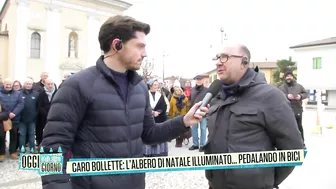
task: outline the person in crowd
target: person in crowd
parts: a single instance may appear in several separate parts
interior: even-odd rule
[[[21,152],[25,153],[26,151],[25,146],[27,138],[28,136],[29,150],[32,153],[36,152],[35,151],[35,127],[38,111],[37,106],[39,93],[36,91],[32,90],[33,84],[33,80],[26,78],[22,92],[22,97],[24,101],[24,108],[21,114],[21,121],[19,129],[20,133],[19,138],[19,148]]]
[[[20,81],[16,80],[15,80],[13,84],[13,90],[20,91],[22,90],[22,85]],[[19,137],[20,139],[19,135],[20,136],[19,132],[20,134],[20,130],[18,127],[17,132],[17,137],[18,135],[16,145],[16,149],[18,149],[19,145]]]
[[[304,141],[304,132],[302,124],[302,118],[303,110],[302,101],[308,98],[308,94],[304,87],[300,84],[295,81],[293,73],[290,69],[284,74],[285,82],[285,83],[279,86],[279,89],[285,94],[287,98],[290,102],[293,112],[294,112],[299,131],[301,132],[301,136]]]
[[[189,100],[190,100],[191,90],[192,88],[191,83],[188,79],[186,82],[185,80],[184,90],[184,94],[188,99]]]
[[[166,115],[167,106],[164,95],[163,95],[159,92],[158,91],[158,81],[154,79],[150,79],[147,83],[149,90],[149,97],[150,105],[152,109],[152,113],[154,117],[155,123],[161,123],[167,120],[167,113]],[[144,156],[149,157],[163,156],[167,156],[168,154],[168,146],[167,142],[163,142],[163,143],[152,145],[144,145]]]
[[[0,162],[3,162],[5,159],[5,143],[6,133],[4,132],[4,128],[3,121],[5,121],[9,119],[9,115],[10,113],[6,107],[6,106],[0,99],[0,143]]]
[[[3,81],[2,74],[0,74],[0,90],[4,89],[3,88]]]
[[[36,137],[37,145],[40,146],[42,140],[43,132],[44,129],[47,122],[47,117],[51,106],[51,102],[57,90],[54,83],[52,79],[49,78],[45,80],[44,84],[44,88],[43,90],[39,92],[38,97],[39,97],[37,103],[38,114],[38,118],[37,123],[38,121],[38,127],[36,127]],[[58,111],[62,111],[60,108]]]
[[[196,124],[208,111],[208,107],[202,107],[200,111],[195,112],[202,103],[196,103],[185,116],[180,116],[161,123],[155,123],[147,85],[136,71],[140,69],[142,61],[146,56],[146,36],[150,31],[150,26],[146,24],[128,16],[117,15],[108,19],[100,28],[98,40],[104,54],[97,59],[96,65],[83,70],[73,75],[64,82],[62,86],[55,95],[50,109],[46,126],[44,130],[42,146],[47,154],[51,147],[55,153],[60,145],[64,154],[71,150],[73,158],[138,158],[143,157],[143,144],[153,145],[162,143],[174,138],[187,131],[190,126]],[[107,188],[130,189],[145,189],[145,173],[133,174],[72,177],[65,175],[50,175],[42,176],[42,184],[45,189],[55,189],[59,188],[66,189],[103,189]]]
[[[183,115],[181,116],[186,115],[189,109],[188,108],[188,99],[184,94],[182,89],[180,85],[175,85],[174,88],[174,93],[170,101],[170,110],[168,114],[169,118],[172,118],[170,119]],[[175,147],[182,147],[183,140],[187,137],[184,136],[189,133],[190,135],[190,130],[178,136],[175,140],[176,140]]]
[[[242,45],[225,46],[216,56],[217,73],[223,84],[220,93],[210,101],[210,109],[207,115],[209,135],[207,144],[204,147],[205,154],[222,153],[232,153],[262,151],[285,150],[303,149],[303,141],[300,135],[295,118],[288,101],[280,90],[273,86],[268,84],[263,74],[256,72],[248,66],[252,55],[246,46]],[[242,169],[206,170],[206,176],[212,189],[234,188],[245,189],[270,189],[277,188],[290,174],[295,167],[273,167],[269,168],[246,168]]]
[[[203,150],[203,146],[204,146],[206,142],[207,128],[207,122],[206,118],[203,118],[200,123],[193,126],[191,130],[192,132],[192,141],[193,145],[188,149],[191,150],[195,150],[199,149],[200,152],[204,151]],[[202,101],[208,91],[208,88],[204,86],[204,76],[200,75],[198,75],[193,79],[196,80],[196,86],[192,88],[190,96],[189,107],[193,106],[196,102]],[[200,129],[200,137],[199,134],[199,130],[197,129]]]
[[[169,90],[166,88],[164,81],[160,81],[159,84],[159,88],[162,94],[165,95],[165,98],[168,99],[170,94]]]
[[[63,77],[62,81],[58,88],[60,88],[66,79],[70,77],[71,75],[71,73],[70,72],[66,72]]]
[[[38,92],[43,91],[44,89],[46,78],[47,80],[49,76],[48,72],[42,72],[40,76],[40,81],[37,82],[33,84],[33,90],[37,91]]]
[[[16,80],[15,80],[13,84],[13,89],[17,91],[21,91],[22,87],[22,85],[20,81]]]
[[[24,107],[24,101],[23,101],[21,92],[17,91],[13,89],[13,80],[12,80],[8,78],[4,80],[4,88],[0,93],[0,100],[4,103],[7,108],[8,111],[10,111],[9,117],[11,120],[12,124],[12,128],[9,132],[10,135],[9,150],[10,157],[13,159],[18,159],[18,154],[16,153],[18,145],[17,144],[18,131],[20,123],[20,115]],[[5,139],[2,141],[0,141],[0,151],[4,152],[5,146]]]
[[[34,79],[32,75],[28,75],[27,78],[31,79],[34,83]]]

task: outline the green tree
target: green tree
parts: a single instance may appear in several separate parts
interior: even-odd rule
[[[278,86],[282,84],[284,81],[283,75],[288,71],[290,70],[294,72],[297,68],[296,66],[296,62],[292,61],[292,59],[290,56],[288,60],[286,59],[278,60],[277,63],[277,67],[278,67],[276,71],[274,72],[273,73],[273,79],[274,83]],[[294,78],[296,78],[296,74],[292,73],[294,74]]]

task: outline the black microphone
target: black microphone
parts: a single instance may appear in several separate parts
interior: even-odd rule
[[[197,113],[201,111],[200,109],[203,107],[206,107],[208,103],[209,103],[212,98],[218,94],[221,88],[222,82],[219,80],[214,80],[213,82],[208,89],[208,91],[204,98],[203,98],[201,106],[200,106],[196,112]]]

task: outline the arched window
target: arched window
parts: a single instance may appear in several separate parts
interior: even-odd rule
[[[41,42],[41,35],[37,32],[35,32],[31,34],[31,38],[30,51],[30,57],[33,58],[39,59],[40,58]]]
[[[78,58],[78,34],[74,31],[69,34],[68,49],[68,57],[73,58]]]

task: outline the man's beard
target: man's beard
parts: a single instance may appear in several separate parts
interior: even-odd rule
[[[287,79],[286,82],[288,84],[292,84],[293,80],[291,79]]]
[[[129,57],[121,57],[121,63],[124,64],[124,65],[127,70],[136,71],[140,69],[140,66],[139,68],[134,66],[133,65],[132,60],[130,59],[127,58]]]

